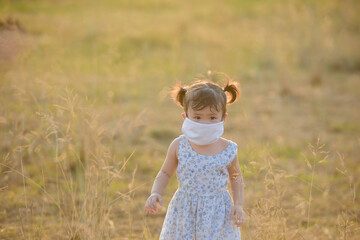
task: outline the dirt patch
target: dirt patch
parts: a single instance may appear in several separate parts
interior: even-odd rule
[[[23,42],[24,37],[27,33],[22,25],[19,20],[9,17],[4,20],[0,19],[0,66],[7,66],[13,62],[15,58],[21,50],[23,46]]]
[[[8,18],[4,20],[0,20],[0,32],[3,31],[7,31],[5,30],[12,31],[25,32],[25,30],[23,26],[22,25],[19,20],[9,17]]]

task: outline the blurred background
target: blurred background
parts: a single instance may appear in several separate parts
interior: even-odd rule
[[[245,181],[245,208],[247,223],[241,230],[244,239],[356,239],[360,231],[359,177],[360,131],[360,2],[355,0],[273,0],[176,1],[164,0],[106,0],[102,1],[0,0],[0,239],[158,239],[168,204],[178,185],[175,174],[163,195],[164,204],[155,215],[146,215],[144,207],[155,177],[163,163],[168,146],[174,138],[181,134],[182,110],[170,98],[169,91],[178,82],[186,86],[198,78],[208,78],[220,84],[225,84],[224,73],[240,83],[242,92],[239,101],[229,106],[224,137],[238,143],[238,154]]]

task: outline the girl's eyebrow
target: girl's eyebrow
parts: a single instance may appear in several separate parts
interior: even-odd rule
[[[212,116],[212,115],[216,116],[218,114],[216,112],[212,112],[212,111],[209,113],[204,113],[196,111],[193,111],[193,114],[196,115],[203,115]]]

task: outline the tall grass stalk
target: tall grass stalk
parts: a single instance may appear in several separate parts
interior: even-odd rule
[[[318,136],[315,146],[311,144],[308,145],[309,149],[313,156],[313,159],[310,161],[306,156],[305,159],[307,165],[311,170],[311,174],[309,190],[308,206],[307,211],[307,222],[306,229],[308,229],[309,228],[311,211],[311,206],[313,198],[313,193],[314,179],[316,167],[317,165],[322,163],[326,161],[327,157],[328,157],[327,152],[322,150],[325,145],[324,144],[320,144],[320,139]]]
[[[26,184],[24,174],[23,162],[22,155],[22,146],[19,146],[20,158],[21,169],[22,177],[23,184],[24,194],[25,205],[26,211],[26,213],[28,208],[27,201],[26,188]]]

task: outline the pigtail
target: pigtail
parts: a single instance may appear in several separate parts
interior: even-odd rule
[[[240,95],[240,90],[239,83],[237,82],[231,81],[229,79],[223,90],[226,94],[227,91],[231,97],[232,98],[228,100],[227,103],[228,104],[234,103],[239,97]]]
[[[181,106],[184,107],[184,103],[185,95],[187,91],[188,90],[184,87],[180,87],[182,86],[179,84],[177,84],[173,89],[171,92],[171,95],[174,101]]]

